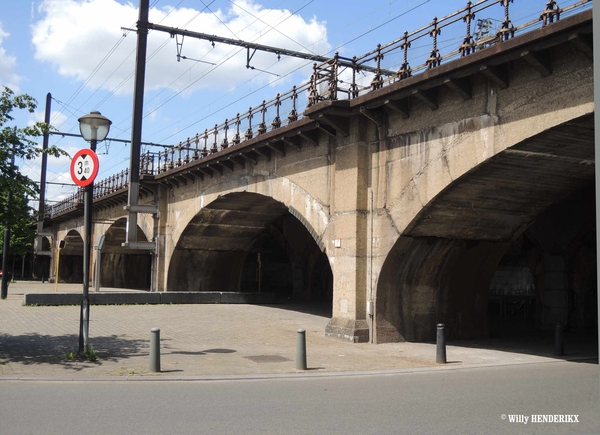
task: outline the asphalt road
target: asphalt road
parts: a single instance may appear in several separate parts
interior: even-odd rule
[[[205,381],[0,381],[0,435],[81,433],[94,434],[334,434],[573,434],[600,433],[599,368],[596,362],[553,362],[547,363],[378,375],[276,378],[255,380]],[[531,423],[531,415],[577,415],[577,423]],[[528,424],[509,422],[514,415],[529,417]]]

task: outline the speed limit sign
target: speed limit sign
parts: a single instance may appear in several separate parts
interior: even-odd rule
[[[99,169],[99,161],[95,152],[90,149],[82,149],[76,153],[71,162],[70,171],[72,179],[78,186],[84,187],[89,185],[94,181]]]

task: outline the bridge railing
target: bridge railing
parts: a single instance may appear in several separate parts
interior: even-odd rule
[[[341,62],[338,54],[327,61],[313,64],[313,73],[309,81],[258,105],[194,136],[155,155],[146,154],[142,171],[148,173],[162,173],[215,153],[291,123],[302,118],[304,109],[320,102],[328,100],[351,99],[427,70],[433,69],[454,58],[466,56],[491,45],[503,42],[513,37],[516,33],[539,26],[544,26],[560,19],[561,15],[591,2],[591,0],[582,0],[561,9],[556,1],[547,1],[544,9],[539,11],[539,18],[517,26],[513,25],[510,18],[510,5],[513,0],[481,0],[476,2],[468,1],[465,7],[440,19],[434,18],[430,24],[412,32],[405,32],[403,37],[384,45],[378,45],[376,49],[351,60],[351,66],[346,62]],[[459,39],[459,44],[448,49],[446,53],[441,53],[438,44],[438,37],[442,31],[459,34],[458,25],[466,30]],[[401,54],[402,62],[395,70],[381,67],[384,57]],[[480,16],[486,10],[491,12],[494,7],[503,12],[503,19],[494,21],[487,19],[475,21],[476,15]],[[416,52],[427,44],[431,44],[431,50],[427,56],[415,56],[415,61],[420,62],[411,67],[412,46]],[[365,83],[365,77],[369,77],[371,82]]]
[[[517,33],[553,23],[568,13],[589,4],[593,0],[581,0],[561,9],[556,0],[547,1],[538,18],[516,26],[511,22],[510,5],[513,0],[481,0],[474,2],[468,1],[465,7],[440,19],[435,17],[430,24],[412,32],[405,32],[402,37],[384,45],[379,44],[376,49],[343,63],[338,53],[327,61],[313,64],[313,73],[309,81],[283,93],[278,93],[276,97],[224,121],[158,153],[147,152],[141,156],[140,167],[141,174],[160,174],[229,148],[237,146],[248,140],[292,123],[302,118],[305,109],[325,100],[352,99],[436,67],[455,58],[467,56],[475,52],[510,39]],[[128,171],[123,171],[97,183],[93,197],[100,198],[127,186],[128,180]],[[83,202],[83,195],[80,191],[52,207],[52,214],[60,213]],[[443,46],[441,52],[438,37],[442,32],[456,36],[450,39],[459,43]],[[490,16],[501,11],[501,19],[493,20],[488,18],[475,20],[475,16],[481,16],[484,11]],[[385,68],[382,63],[384,58],[401,59]],[[431,50],[424,56],[423,48],[430,44]],[[464,26],[462,32],[458,26]]]
[[[115,192],[128,187],[129,183],[129,171],[126,169],[94,184],[93,199],[99,199]],[[46,215],[52,217],[65,212],[76,209],[84,204],[84,188],[79,188],[76,193],[54,204],[47,208]]]
[[[245,141],[294,122],[301,118],[305,108],[307,99],[300,96],[308,93],[310,83],[306,83],[295,87],[284,93],[280,93],[274,98],[254,107],[243,113],[239,113],[234,117],[212,127],[174,146],[170,147],[159,153],[154,154],[146,153],[142,160],[142,173],[158,174],[176,168],[209,155],[239,144]]]
[[[443,63],[456,58],[467,56],[482,49],[511,39],[516,33],[547,25],[559,20],[561,16],[585,5],[592,0],[582,0],[561,9],[556,0],[547,1],[538,18],[516,26],[511,22],[510,5],[513,0],[481,0],[476,2],[468,1],[465,7],[440,19],[435,16],[430,24],[412,32],[405,32],[402,37],[384,45],[379,44],[376,49],[352,59],[353,66],[348,73],[348,68],[341,68],[336,56],[326,62],[314,65],[314,72],[311,78],[309,92],[309,106],[325,100],[350,99],[439,66]],[[447,52],[441,53],[438,41],[441,31],[457,36],[458,44],[446,45]],[[376,71],[370,75],[370,82],[365,83],[364,77],[357,79],[358,74],[367,65],[375,64]],[[494,8],[503,8],[503,16],[501,20],[488,19],[474,19],[482,14],[485,10],[490,16],[497,12]],[[387,57],[402,58],[402,63],[398,62],[395,69],[382,67],[382,60]],[[422,56],[422,49],[428,45],[432,46],[428,55]],[[460,36],[459,25],[464,27],[466,31]]]

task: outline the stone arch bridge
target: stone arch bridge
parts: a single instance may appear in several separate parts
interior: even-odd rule
[[[241,140],[239,118],[167,151],[158,158],[143,157],[140,204],[154,206],[157,213],[139,214],[138,241],[155,241],[155,251],[124,249],[127,189],[126,173],[96,184],[93,238],[105,234],[101,285],[171,291],[221,291],[272,292],[283,298],[327,301],[333,307],[326,334],[352,341],[433,340],[436,322],[446,323],[451,338],[487,337],[496,321],[505,324],[518,316],[518,326],[550,327],[560,320],[579,332],[595,328],[596,268],[594,189],[594,115],[591,9],[447,61],[429,65],[422,73],[389,78],[376,73],[367,89],[350,88],[344,97],[331,76],[336,61],[316,67],[307,95],[308,104],[300,114],[295,104],[301,88],[294,88],[289,122],[280,120],[281,95],[270,108],[277,114],[267,129],[264,112],[257,106],[258,134],[252,132],[252,110],[246,140]],[[65,279],[80,280],[83,222],[81,202],[76,197],[55,207],[45,225],[52,230],[54,247],[65,239],[60,275]],[[237,136],[226,135],[233,125]]]

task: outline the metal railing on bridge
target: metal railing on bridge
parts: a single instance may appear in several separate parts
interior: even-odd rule
[[[379,44],[376,49],[352,59],[352,67],[340,66],[340,57],[338,53],[326,62],[313,64],[313,73],[309,81],[283,93],[278,93],[276,97],[235,116],[158,153],[147,152],[141,156],[140,174],[160,174],[206,157],[302,119],[304,110],[320,102],[330,100],[352,99],[439,66],[448,61],[469,55],[485,48],[511,39],[515,34],[553,23],[566,14],[575,12],[591,4],[593,0],[582,0],[560,9],[557,1],[547,1],[536,19],[514,27],[510,15],[510,5],[513,0],[481,0],[476,2],[468,1],[465,7],[440,19],[434,18],[430,24],[412,32],[405,32],[402,37],[384,45]],[[93,198],[100,198],[127,186],[128,171],[124,171],[96,184]],[[51,216],[82,204],[84,194],[80,191],[51,207]],[[447,52],[441,53],[438,38],[442,31],[454,34],[460,43],[443,47]],[[502,16],[500,20],[483,19],[474,20],[484,11],[491,11],[493,7],[501,7]],[[400,57],[396,70],[382,67],[382,59],[393,56]],[[363,70],[366,64],[375,64],[375,72],[366,74]],[[426,54],[418,54],[418,50],[430,44],[432,49]],[[459,25],[465,28],[464,34],[457,30]]]

